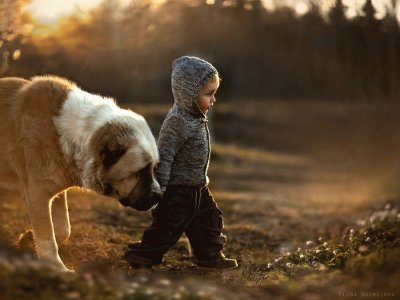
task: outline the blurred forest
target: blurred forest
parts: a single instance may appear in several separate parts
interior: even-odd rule
[[[221,94],[232,99],[315,99],[379,101],[398,101],[400,94],[400,32],[396,14],[400,1],[393,0],[386,7],[386,15],[379,20],[376,16],[376,11],[371,0],[366,0],[356,17],[346,18],[346,8],[341,0],[336,0],[327,13],[322,13],[320,1],[311,1],[309,10],[303,15],[297,15],[292,7],[277,5],[275,10],[266,10],[261,0],[190,0],[168,0],[156,6],[152,0],[131,1],[128,5],[121,6],[118,0],[106,0],[87,15],[75,15],[61,20],[52,30],[36,23],[21,9],[29,0],[3,1],[0,12],[0,54],[3,61],[0,76],[29,76],[48,73],[65,76],[77,82],[87,90],[116,97],[122,102],[170,102],[172,97],[170,90],[171,60],[185,54],[195,55],[208,59],[219,69],[223,79]]]

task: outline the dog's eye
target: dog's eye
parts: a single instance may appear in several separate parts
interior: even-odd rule
[[[124,177],[116,181],[119,183],[121,183],[126,180],[131,178],[132,177],[136,175],[131,175],[133,176]]]
[[[135,172],[133,172],[129,174],[125,177],[121,177],[115,181],[120,183],[126,180],[130,180],[134,178],[139,178],[140,176],[140,174]]]
[[[149,163],[147,166],[138,172],[139,177],[145,182],[150,182],[152,178],[152,165]]]
[[[114,189],[112,185],[108,183],[106,183],[105,185],[104,183],[103,190],[104,195],[109,196],[113,194],[115,190]]]
[[[138,172],[141,176],[145,176],[146,175],[150,172],[151,172],[151,164],[146,165],[143,169],[142,169]]]

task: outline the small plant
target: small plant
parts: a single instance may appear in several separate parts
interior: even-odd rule
[[[294,277],[312,271],[322,271],[336,269],[343,269],[350,258],[359,255],[365,255],[371,252],[379,250],[383,248],[400,247],[400,220],[398,208],[393,208],[389,205],[385,205],[384,209],[375,213],[367,220],[362,222],[363,226],[358,229],[349,229],[341,238],[330,241],[323,242],[322,238],[318,238],[318,242],[310,241],[305,241],[305,249],[298,248],[296,252],[276,258],[267,264],[266,272],[272,270],[284,272],[287,276]]]

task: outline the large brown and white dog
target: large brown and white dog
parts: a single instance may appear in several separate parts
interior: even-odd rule
[[[60,270],[68,270],[59,257],[57,243],[66,240],[70,234],[70,225],[67,207],[66,190],[73,186],[79,186],[93,190],[101,194],[118,198],[122,204],[127,205],[160,195],[160,188],[154,176],[154,169],[159,159],[154,137],[143,117],[129,110],[119,108],[113,100],[85,92],[68,80],[51,76],[44,76],[26,80],[18,78],[0,78],[0,186],[9,189],[19,190],[25,201],[32,228],[38,257],[54,261]]]

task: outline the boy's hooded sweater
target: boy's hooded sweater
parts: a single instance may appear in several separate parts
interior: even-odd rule
[[[160,163],[157,172],[157,177],[161,187],[164,191],[167,185],[182,185],[200,187],[204,186],[208,184],[208,178],[207,173],[210,157],[211,150],[210,139],[206,116],[200,109],[197,103],[200,92],[207,82],[214,74],[218,75],[217,70],[209,63],[201,59],[194,57],[184,56],[175,60],[172,65],[173,69],[171,79],[172,90],[174,97],[174,104],[168,113],[161,128],[158,140],[158,147],[160,158]]]

